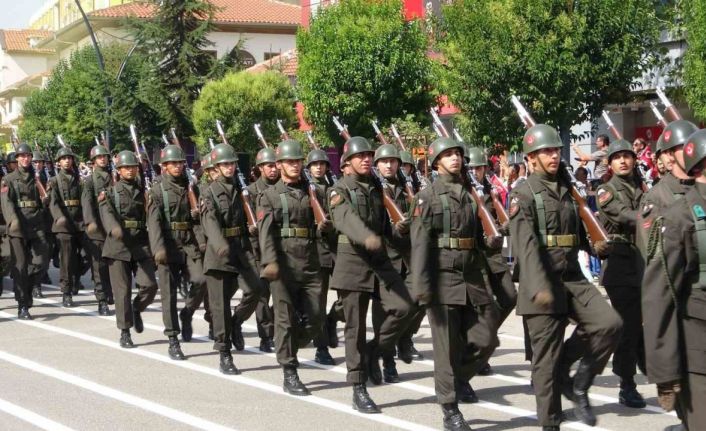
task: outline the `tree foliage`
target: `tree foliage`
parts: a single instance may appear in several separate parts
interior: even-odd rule
[[[688,45],[684,59],[683,68],[684,91],[688,102],[696,117],[702,120],[706,119],[706,0],[685,0],[684,5],[684,12],[686,31],[686,37]]]
[[[319,129],[327,130],[333,142],[341,143],[341,139],[331,122],[331,115],[339,115],[342,121],[348,123],[351,133],[366,136],[373,136],[369,120],[377,118],[382,126],[389,124],[392,118],[411,114],[420,120],[426,117],[426,112],[433,101],[431,90],[431,63],[427,55],[427,39],[418,22],[404,22],[400,0],[346,0],[324,8],[313,20],[309,29],[301,29],[297,35],[298,65],[298,96],[306,107],[307,118]]]
[[[561,0],[457,0],[445,7],[439,45],[447,62],[440,68],[441,88],[464,114],[465,120],[460,122],[471,142],[487,144],[498,142],[508,144],[520,141],[523,131],[509,98],[513,94],[519,95],[538,122],[545,122],[558,127],[565,144],[569,139],[571,125],[596,118],[607,103],[625,103],[636,81],[655,59],[659,28],[655,23],[655,3],[651,0],[588,0],[580,2]]]
[[[110,124],[113,148],[129,148],[128,124],[134,123],[145,142],[157,144],[164,122],[151,107],[151,94],[148,89],[152,70],[150,58],[139,51],[135,51],[127,62],[119,80],[115,79],[130,47],[116,43],[102,47],[106,65],[105,74],[99,68],[92,45],[76,50],[68,60],[61,60],[53,70],[46,88],[32,92],[23,107],[23,121],[20,127],[20,137],[29,142],[36,140],[44,146],[57,150],[56,134],[61,134],[79,155],[86,156],[90,148],[95,145],[94,138]],[[105,99],[106,91],[112,102],[112,108],[108,116]]]
[[[212,81],[205,85],[193,107],[193,121],[196,132],[196,140],[200,153],[208,151],[208,139],[213,138],[215,142],[219,142],[216,126],[216,120],[221,120],[228,140],[238,151],[254,153],[258,150],[259,144],[253,125],[260,122],[264,136],[271,145],[280,141],[276,120],[281,118],[286,128],[296,124],[293,89],[285,76],[276,72],[269,71],[257,74],[241,72],[227,74],[223,79]]]

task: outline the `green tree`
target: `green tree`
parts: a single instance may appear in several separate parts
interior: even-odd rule
[[[439,68],[442,89],[463,113],[462,132],[476,144],[517,143],[524,132],[510,101],[511,94],[518,95],[538,122],[545,122],[558,128],[565,143],[569,142],[571,125],[596,119],[606,103],[625,103],[638,77],[652,65],[656,58],[659,27],[656,23],[656,9],[654,0],[588,0],[580,2],[561,0],[457,0],[445,7],[439,44],[446,60]]]
[[[385,127],[394,118],[413,114],[418,121],[426,117],[426,112],[433,102],[431,87],[431,62],[427,56],[427,38],[418,22],[404,22],[400,0],[346,0],[325,8],[313,20],[309,29],[300,29],[297,37],[298,63],[298,96],[306,107],[307,118],[320,130],[327,130],[332,141],[341,144],[341,139],[332,124],[331,115],[337,115],[348,124],[352,134],[373,136],[370,120],[376,118]]]
[[[208,151],[208,139],[212,138],[217,144],[219,140],[216,128],[216,119],[221,121],[229,142],[239,151],[254,153],[258,150],[259,144],[253,125],[260,122],[263,134],[271,145],[280,141],[276,119],[281,119],[286,127],[296,123],[293,89],[285,76],[276,72],[270,71],[256,74],[246,72],[228,73],[223,79],[212,81],[204,86],[199,97],[194,104],[193,113],[193,123],[196,130],[196,141],[200,154]]]
[[[684,92],[687,100],[696,117],[702,119],[706,119],[706,0],[684,0],[684,15],[685,19],[687,47],[683,67]]]
[[[80,155],[85,157],[94,144],[94,137],[104,130],[107,123],[104,98],[106,86],[113,101],[110,121],[113,148],[129,148],[128,124],[134,123],[148,147],[156,145],[166,122],[151,108],[152,101],[148,97],[150,92],[141,90],[151,79],[152,64],[150,57],[136,50],[127,62],[119,80],[117,75],[130,47],[123,44],[115,43],[101,47],[106,64],[105,74],[99,69],[93,47],[88,46],[73,52],[69,59],[60,61],[53,70],[46,88],[32,92],[23,107],[23,121],[20,127],[20,137],[31,142],[36,139],[42,146],[51,148],[53,154],[57,148],[56,135],[61,134],[66,142]]]

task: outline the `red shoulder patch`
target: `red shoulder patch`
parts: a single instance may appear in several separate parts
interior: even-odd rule
[[[520,207],[519,203],[519,199],[517,197],[513,197],[510,204],[509,211],[509,215],[511,218],[515,216],[519,211]]]
[[[612,199],[613,195],[610,191],[605,189],[601,189],[598,193],[598,200],[600,204],[604,204],[608,202]]]
[[[642,224],[642,228],[646,230],[650,228],[652,224],[652,220],[647,220]]]
[[[256,215],[257,221],[262,221],[260,220],[264,219],[264,215],[265,215],[263,210],[259,210]]]

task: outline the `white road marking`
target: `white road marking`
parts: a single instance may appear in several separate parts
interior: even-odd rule
[[[44,430],[51,431],[74,431],[73,429],[24,408],[3,399],[0,399],[0,410],[13,416],[21,420],[29,423]]]
[[[4,351],[0,351],[0,359],[26,369],[64,382],[115,400],[190,426],[207,431],[215,430],[220,431],[236,431],[232,428],[226,427],[215,423],[145,399],[115,389],[38,363],[34,361],[17,356]]]

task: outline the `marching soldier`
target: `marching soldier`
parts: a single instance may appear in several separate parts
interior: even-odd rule
[[[326,310],[330,279],[334,264],[337,236],[334,231],[321,233],[317,232],[317,252],[319,257],[321,286],[321,301],[320,308],[323,314]],[[322,320],[322,329],[319,334],[313,341],[316,348],[315,362],[325,365],[335,365],[335,361],[330,354],[328,348],[334,348],[338,346],[338,339],[336,330],[337,312],[334,304],[324,320]],[[307,154],[306,167],[310,172],[313,182],[317,188],[319,193],[326,197],[329,186],[327,175],[330,168],[330,162],[327,153],[320,149],[314,149]],[[339,312],[341,307],[338,307]]]
[[[231,354],[231,331],[233,327],[240,328],[243,322],[253,313],[258,302],[260,285],[259,278],[252,266],[253,261],[252,248],[248,233],[243,204],[239,196],[242,192],[238,187],[235,180],[237,156],[232,146],[218,143],[209,155],[220,175],[204,191],[201,202],[201,222],[207,241],[204,261],[209,303],[212,315],[214,331],[214,349],[220,352],[220,371],[225,374],[239,374]],[[230,301],[239,287],[243,290],[242,299],[231,318]]]
[[[255,312],[261,351],[271,353],[274,346],[274,319],[273,308],[269,305],[270,297],[270,288],[267,280],[260,280],[259,284],[261,295]],[[263,148],[256,154],[256,166],[260,174],[259,178],[248,186],[253,204],[257,203],[259,195],[272,186],[278,181],[279,173],[276,166],[276,158],[274,150],[270,148]],[[257,232],[252,232],[251,239],[254,256],[254,268],[260,268],[260,248]],[[235,349],[243,351],[244,345],[241,327],[233,327]]]
[[[0,199],[3,215],[7,223],[7,238],[9,243],[11,255],[11,276],[15,284],[15,297],[18,304],[18,318],[26,320],[32,319],[28,309],[32,306],[31,291],[36,279],[41,276],[41,270],[45,266],[46,250],[46,238],[44,228],[44,204],[41,199],[35,183],[35,177],[31,163],[32,159],[32,152],[28,144],[20,144],[16,150],[16,168],[0,181]]]
[[[120,151],[116,165],[120,178],[112,187],[99,193],[98,198],[101,222],[108,234],[103,247],[102,256],[107,262],[114,295],[117,327],[121,330],[120,344],[122,348],[134,348],[129,329],[134,326],[136,333],[142,333],[144,329],[141,313],[153,302],[157,289],[155,277],[155,265],[149,247],[149,240],[147,231],[145,191],[140,183],[138,175],[139,163],[134,153],[130,151]],[[138,291],[136,297],[132,300],[132,290],[133,274]]]
[[[81,205],[82,185],[77,170],[76,157],[69,148],[61,147],[56,155],[59,171],[49,182],[50,210],[53,221],[52,232],[56,235],[57,245],[59,249],[60,275],[60,285],[63,296],[63,307],[73,307],[72,293],[77,290],[76,281],[76,274],[80,273],[81,261],[81,250],[87,241],[84,235],[84,223]]]
[[[347,381],[353,385],[353,408],[362,413],[376,413],[381,411],[368,394],[366,384],[368,376],[381,374],[379,367],[379,358],[393,349],[402,331],[406,329],[412,317],[414,307],[408,289],[390,261],[381,238],[388,220],[383,207],[382,189],[376,185],[372,175],[372,164],[374,153],[369,142],[363,137],[351,137],[344,146],[343,161],[348,163],[350,174],[341,179],[329,190],[328,199],[331,216],[335,229],[339,231],[337,259],[331,282],[331,288],[340,291],[346,323],[344,334],[346,351]],[[386,314],[373,340],[366,345],[366,319],[369,302],[374,297],[378,297]]]
[[[426,307],[432,331],[435,387],[438,402],[442,406],[444,430],[471,430],[458,408],[458,401],[469,402],[477,401],[468,382],[486,361],[498,343],[495,326],[497,312],[486,287],[485,258],[481,252],[482,231],[479,227],[477,208],[470,194],[464,187],[462,173],[464,145],[449,138],[439,138],[430,145],[428,152],[432,164],[439,174],[436,181],[416,195],[411,229],[412,249],[413,292],[419,304]]]
[[[704,266],[706,251],[706,160],[706,131],[700,129],[689,136],[683,148],[683,167],[686,174],[695,177],[696,182],[683,197],[678,199],[654,222],[658,232],[663,232],[656,241],[651,241],[647,251],[652,258],[649,262],[644,278],[654,277],[654,281],[643,284],[642,308],[650,311],[650,318],[644,320],[645,343],[648,375],[651,381],[657,385],[659,403],[667,411],[676,410],[685,428],[689,430],[702,430],[706,428],[706,368],[704,353],[706,349],[706,273]]]
[[[17,169],[18,162],[16,156],[16,152],[12,151],[7,154],[6,161],[6,166],[8,174],[11,173]]]
[[[576,417],[587,425],[594,425],[596,420],[588,400],[588,391],[596,375],[601,373],[620,337],[622,324],[619,316],[601,296],[598,290],[583,277],[578,261],[579,246],[585,246],[586,235],[567,182],[560,175],[560,152],[563,145],[557,131],[547,125],[539,124],[527,130],[523,140],[523,150],[532,166],[532,173],[525,182],[513,190],[509,213],[513,248],[522,278],[518,295],[518,312],[527,322],[533,352],[532,365],[532,380],[536,398],[538,420],[544,430],[558,430],[562,420],[561,395],[562,384],[573,401]],[[565,345],[563,334],[570,318],[577,322],[578,328],[583,335],[580,341]],[[567,358],[582,357],[571,386],[567,376],[571,363]],[[600,255],[606,255],[608,250],[600,242],[595,245]]]
[[[301,180],[304,156],[300,143],[292,140],[286,140],[278,144],[276,151],[277,168],[280,172],[280,180],[274,185],[259,195],[257,209],[259,240],[261,251],[262,277],[270,281],[275,317],[275,349],[278,362],[283,367],[285,392],[299,396],[310,395],[309,391],[299,378],[297,371],[298,364],[297,351],[318,335],[321,330],[321,282],[316,240],[316,232],[330,228],[330,221],[325,220],[317,226],[314,216],[306,183]]]
[[[97,198],[101,192],[106,190],[111,186],[112,180],[111,174],[108,170],[110,153],[103,145],[95,145],[88,154],[94,165],[91,174],[85,178],[81,200],[84,222],[88,239],[84,245],[84,249],[90,261],[94,292],[98,305],[99,315],[109,315],[108,305],[114,302],[113,295],[107,262],[102,257],[102,251],[106,238],[106,230],[101,222],[99,207]]]
[[[45,221],[44,226],[46,239],[48,244],[45,248],[45,256],[42,260],[44,265],[41,271],[41,276],[35,279],[31,295],[35,298],[45,298],[42,289],[42,283],[51,284],[48,273],[50,258],[55,247],[56,238],[52,231],[52,217],[50,211],[45,211]],[[40,151],[33,151],[32,164],[34,169],[35,175],[39,174],[39,179],[43,186],[47,189],[48,183],[48,179],[44,171],[45,157]]]
[[[638,363],[644,364],[644,343],[642,329],[642,323],[640,286],[643,270],[642,258],[636,247],[634,238],[637,218],[643,193],[635,172],[636,154],[628,141],[621,139],[611,143],[608,149],[608,162],[613,174],[610,180],[597,188],[597,201],[601,219],[614,247],[602,266],[601,284],[605,287],[613,307],[623,320],[623,333],[613,356],[613,372],[621,378],[619,398],[620,403],[633,408],[643,408],[647,404],[637,391],[634,377]]]
[[[177,337],[180,332],[177,299],[178,284],[180,276],[187,278],[195,290],[205,289],[202,254],[194,229],[195,222],[199,216],[197,208],[190,208],[188,179],[184,173],[186,158],[182,149],[175,145],[168,145],[160,152],[160,162],[163,167],[159,182],[155,183],[149,192],[148,209],[148,229],[151,248],[157,267],[158,282],[162,304],[162,314],[165,327],[164,334],[168,336],[169,342],[168,353],[171,359],[178,360],[185,359]],[[181,315],[186,339],[190,339],[192,334],[191,316]]]

